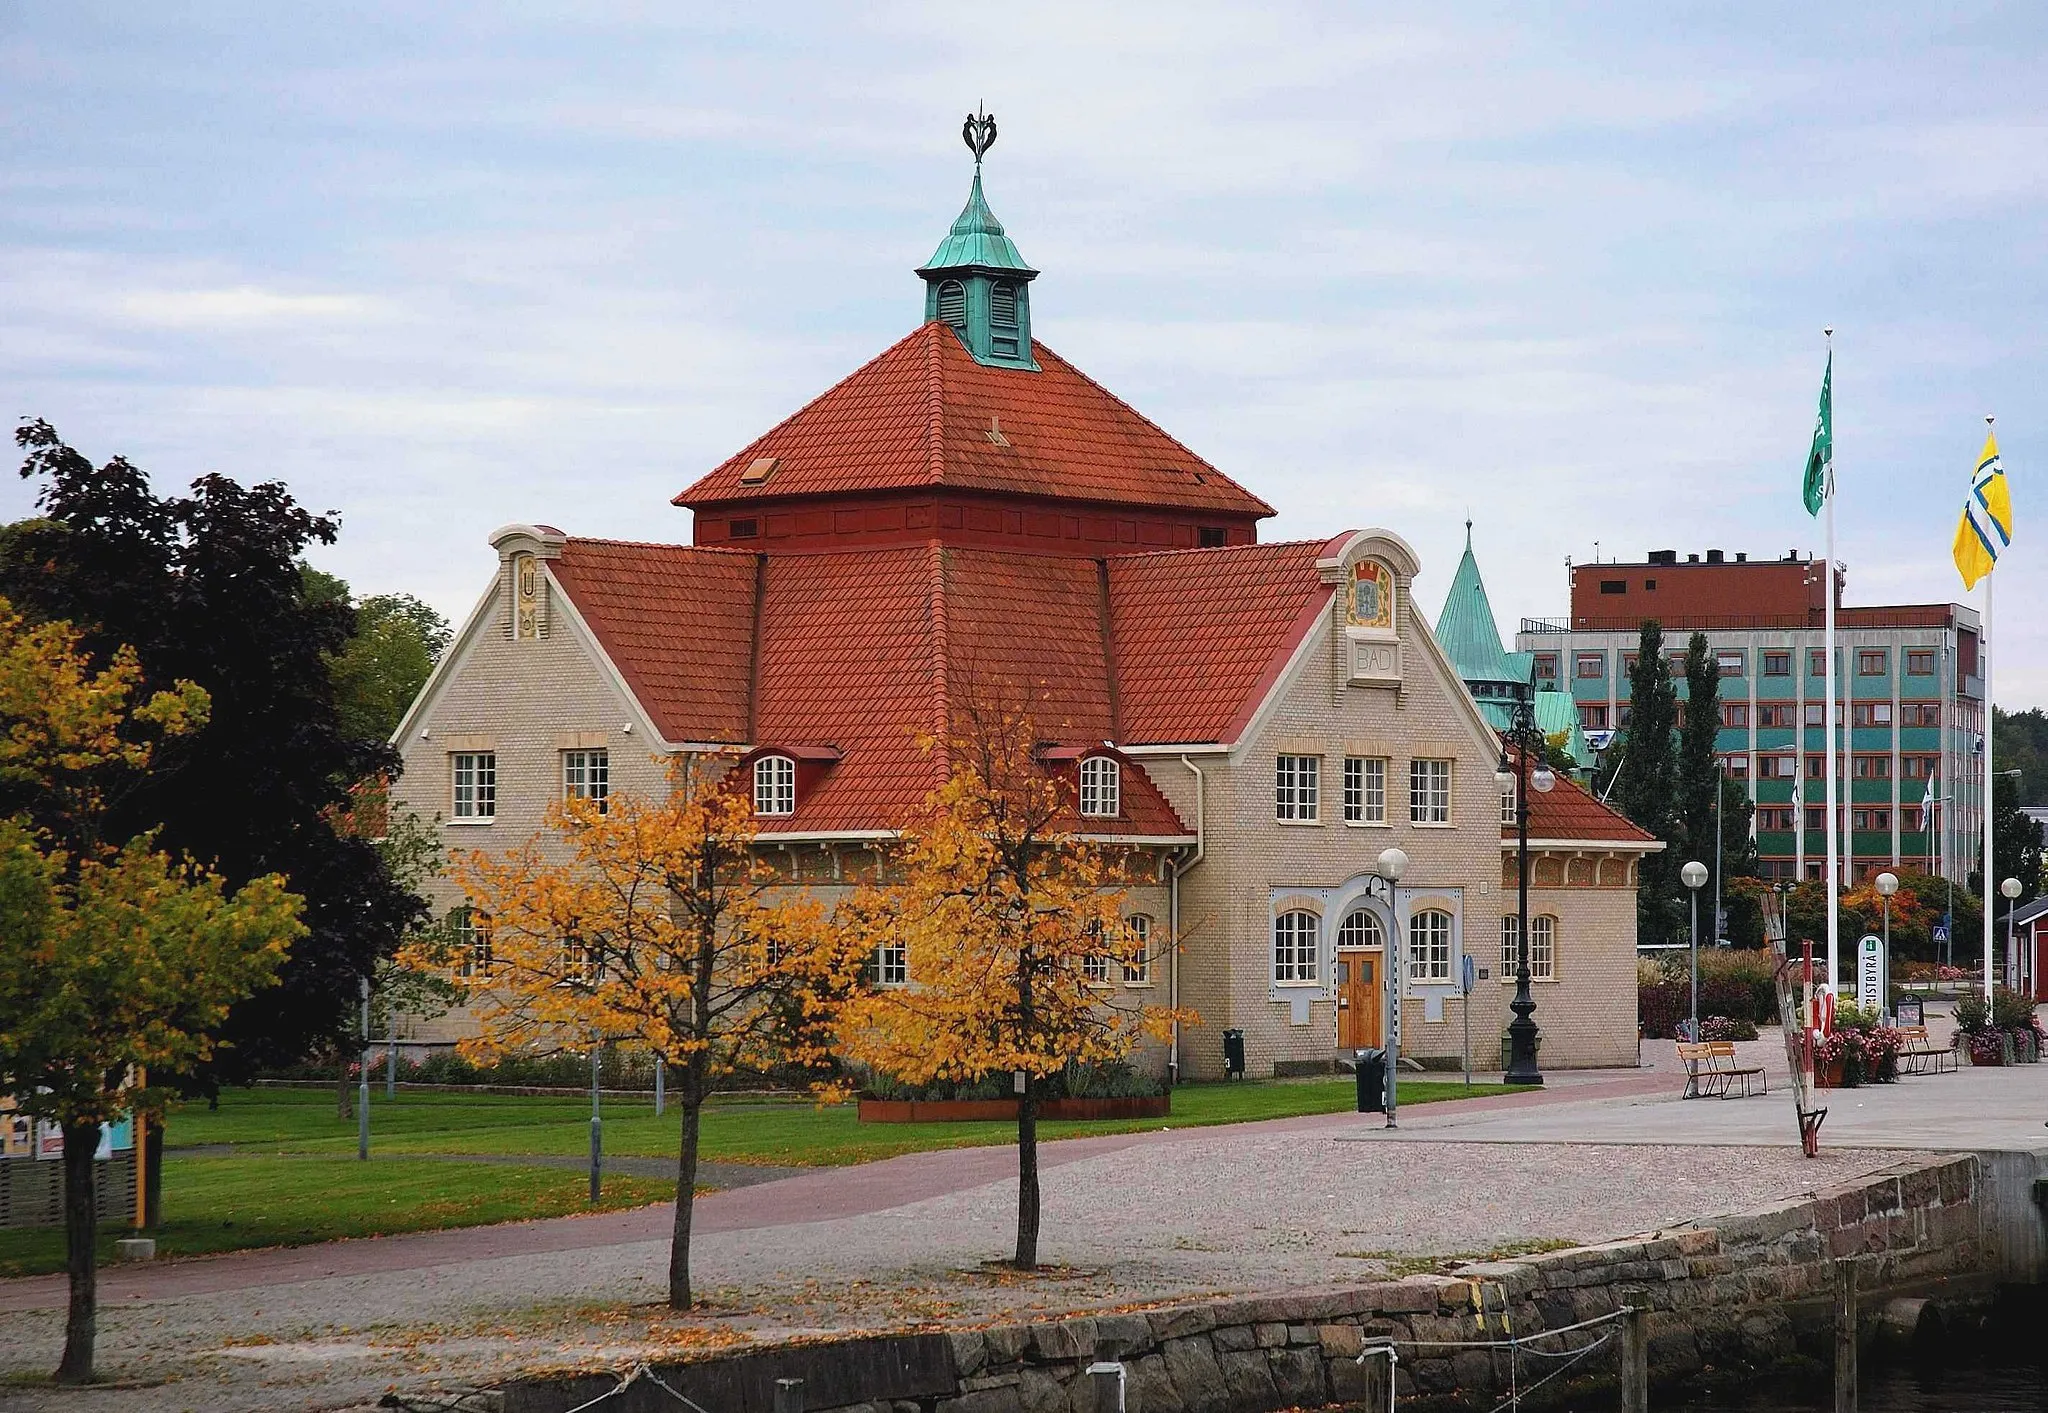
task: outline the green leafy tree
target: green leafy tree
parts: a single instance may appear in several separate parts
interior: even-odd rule
[[[350,738],[387,741],[452,639],[452,629],[436,610],[410,594],[372,595],[356,601],[344,580],[304,565],[301,570],[309,601],[345,604],[354,611],[354,632],[330,663],[340,726]]]
[[[2020,805],[2018,784],[2013,776],[1997,775],[1994,779],[1992,820],[1993,865],[1996,875],[1990,886],[1993,894],[2005,878],[2018,878],[2022,888],[2016,904],[2023,904],[2040,894],[2043,850],[2043,825],[2024,813]],[[1980,866],[1969,875],[1969,888],[1981,897],[1987,896]],[[1994,902],[1996,915],[2003,918],[2007,906],[2001,895]]]
[[[300,933],[299,901],[276,875],[259,876],[230,891],[218,875],[157,850],[153,834],[134,835],[118,847],[102,843],[105,816],[131,779],[148,773],[159,744],[202,730],[211,706],[204,692],[184,680],[152,694],[134,653],[118,649],[104,667],[95,665],[68,623],[29,625],[0,600],[0,780],[19,811],[0,819],[0,1092],[11,1095],[22,1112],[62,1128],[67,1269],[71,1287],[59,1381],[84,1382],[93,1375],[96,1322],[96,1201],[94,1155],[101,1125],[129,1114],[142,1121],[160,1109],[165,1092],[139,1082],[146,1068],[174,1074],[206,1059],[230,1005],[270,981]]]
[[[1630,718],[1604,757],[1603,795],[1627,817],[1668,845],[1664,850],[1644,856],[1638,892],[1638,940],[1645,944],[1670,943],[1684,939],[1687,913],[1679,872],[1684,862],[1676,734],[1677,700],[1658,622],[1646,619],[1641,625],[1637,655],[1630,669]]]
[[[2018,803],[2022,805],[2048,804],[2048,713],[2038,708],[2015,712],[1994,707],[1994,759],[2005,768],[2020,768]]]
[[[207,725],[175,741],[109,805],[101,826],[109,843],[150,835],[157,846],[218,872],[230,891],[256,878],[280,873],[303,899],[305,932],[268,987],[233,1007],[218,1045],[182,1080],[201,1092],[247,1078],[260,1067],[297,1062],[351,1029],[359,977],[372,974],[422,916],[423,902],[393,879],[374,842],[339,828],[354,787],[366,779],[396,777],[399,757],[382,738],[351,734],[337,702],[332,663],[348,647],[356,619],[347,604],[310,595],[300,568],[309,546],[334,542],[338,524],[304,509],[275,481],[246,486],[219,475],[203,476],[184,495],[156,496],[142,471],[119,456],[97,467],[42,421],[27,421],[15,433],[43,518],[18,524],[0,545],[0,588],[31,621],[72,621],[95,661],[129,646],[151,690],[187,680],[211,697]]]
[[[1708,865],[1710,876],[1702,891],[1710,897],[1720,874],[1719,860],[1714,855],[1716,832],[1715,813],[1719,795],[1720,767],[1717,745],[1720,726],[1719,676],[1717,665],[1704,633],[1694,632],[1689,641],[1685,661],[1686,699],[1683,724],[1680,729],[1676,772],[1678,828],[1677,844],[1689,859],[1696,859]]]

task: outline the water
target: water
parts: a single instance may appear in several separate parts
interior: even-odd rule
[[[1978,1365],[1916,1371],[1906,1367],[1863,1368],[1859,1382],[1859,1413],[2039,1413],[2048,1408],[2048,1371],[2039,1365]],[[1832,1407],[1832,1389],[1822,1386],[1806,1390],[1754,1390],[1738,1395],[1712,1396],[1671,1409],[1671,1413],[1808,1413]]]

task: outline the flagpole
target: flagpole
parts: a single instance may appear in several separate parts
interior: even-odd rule
[[[1985,575],[1984,613],[1980,641],[1980,655],[1983,673],[1983,741],[1984,745],[1983,846],[1983,938],[1984,996],[1988,1006],[1992,1000],[1994,987],[1994,900],[1998,895],[1998,880],[1994,877],[1993,830],[1993,810],[1994,792],[1993,744],[1995,715],[1992,672],[1995,659],[1991,652],[1995,571]],[[1994,425],[1995,417],[1986,416],[1987,427]]]
[[[1827,855],[1827,990],[1835,995],[1839,978],[1839,915],[1840,851],[1837,790],[1836,711],[1837,684],[1835,590],[1835,484],[1831,437],[1824,489],[1826,557],[1823,587],[1824,595],[1825,705],[1823,717],[1825,728],[1825,844]],[[1831,375],[1831,328],[1824,330],[1829,349],[1828,361]]]

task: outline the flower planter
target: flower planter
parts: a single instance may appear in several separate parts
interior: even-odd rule
[[[858,1120],[862,1123],[956,1122],[963,1121],[1015,1121],[1019,1113],[1016,1099],[968,1100],[884,1100],[862,1097],[858,1102]],[[1161,1117],[1170,1115],[1171,1095],[1112,1098],[1075,1098],[1040,1100],[1037,1109],[1040,1120],[1100,1120]]]
[[[1815,1072],[1815,1083],[1818,1088],[1832,1089],[1843,1088],[1845,1062],[1841,1058],[1817,1064]]]
[[[1970,1035],[1965,1048],[1971,1065],[1983,1067],[2000,1067],[2013,1064],[2013,1050],[2010,1038],[1998,1032],[1986,1031]]]

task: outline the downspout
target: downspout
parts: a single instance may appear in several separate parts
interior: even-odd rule
[[[1174,860],[1169,879],[1169,934],[1171,946],[1169,968],[1169,1002],[1174,1014],[1171,1032],[1169,1058],[1169,1082],[1177,1086],[1180,1069],[1180,1031],[1178,988],[1178,960],[1180,953],[1180,879],[1183,873],[1201,863],[1205,855],[1205,778],[1203,772],[1185,755],[1180,755],[1180,763],[1192,772],[1196,780],[1195,823],[1196,841],[1193,853],[1184,861]]]

